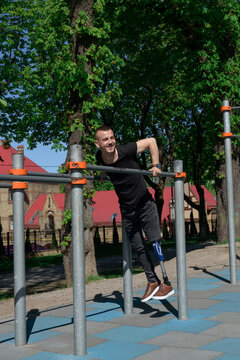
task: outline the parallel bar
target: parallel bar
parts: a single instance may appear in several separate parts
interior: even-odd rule
[[[12,186],[12,184],[10,183],[0,183],[0,188],[11,188]]]
[[[138,174],[150,176],[152,175],[152,172],[150,171],[134,169],[124,168],[118,168],[107,166],[91,165],[87,165],[87,169],[89,170],[96,171],[101,171],[117,173],[128,174]],[[162,172],[159,176],[164,177],[175,177],[175,173]]]
[[[184,208],[184,189],[183,178],[176,177],[174,182],[175,196],[175,220],[176,248],[177,270],[177,276],[178,298],[178,316],[179,320],[187,320],[188,318],[187,293],[187,289],[186,260],[186,250],[185,231]],[[174,171],[179,172],[183,172],[183,165],[181,160],[175,160],[174,163]]]
[[[0,174],[0,181],[19,181],[23,180],[27,182],[44,183],[68,184],[72,182],[71,178],[69,174],[61,174],[65,176],[63,177],[61,176],[57,177],[53,176],[56,174],[52,174],[51,176],[47,176],[46,177],[44,173],[38,173],[38,175],[12,175]],[[102,178],[99,176],[83,176],[88,180],[93,180],[98,181],[102,180],[107,181],[110,179],[107,177]],[[11,184],[8,184],[8,186],[3,185],[2,187],[11,187]]]
[[[46,172],[48,173],[40,172],[28,171],[27,174],[33,176],[51,177],[65,178],[69,178],[71,176],[68,174],[54,173]]]
[[[131,245],[126,233],[124,226],[122,226],[122,235],[123,239],[122,239],[123,261],[123,266],[124,298],[124,312],[127,316],[128,315],[133,313],[133,296],[132,275],[132,256]]]
[[[227,193],[228,215],[228,221],[229,243],[229,249],[230,271],[230,278],[232,284],[236,284],[237,280],[236,254],[235,235],[234,212],[233,184],[232,173],[232,159],[231,140],[230,136],[225,138],[224,137],[225,153],[226,173]],[[225,133],[230,132],[230,112],[225,110],[224,112],[223,110],[224,130]],[[229,106],[229,100],[223,100],[223,106]]]
[[[10,175],[0,174],[0,180],[5,181],[24,181],[28,182],[47,183],[67,184],[69,184],[72,182],[71,181],[70,177],[66,178],[50,177],[39,176],[23,175]]]
[[[72,243],[73,265],[73,297],[74,327],[74,354],[78,356],[86,355],[87,351],[86,322],[85,275],[85,257],[84,234],[84,214],[83,191],[83,185],[72,185],[71,196],[72,220]],[[70,161],[82,161],[82,145],[74,144],[76,145],[71,145],[70,154]],[[71,174],[72,178],[83,178],[80,169],[72,169]]]
[[[123,173],[130,174],[128,173],[135,174],[139,174],[151,176],[152,172],[150,171],[134,169],[124,168],[118,168],[107,166],[91,165],[87,164],[87,170],[94,171],[101,171],[119,173]],[[28,171],[28,175],[34,176],[51,177],[65,178],[69,178],[69,174],[49,173],[34,172]],[[162,172],[160,176],[163,177],[174,177],[175,173]]]
[[[24,231],[24,189],[14,189],[13,192],[13,225],[14,247],[14,296],[15,328],[15,345],[17,346],[26,345],[26,292],[25,269],[25,254]],[[22,154],[15,154],[12,156],[13,166],[14,169],[22,169],[24,165],[24,158]]]

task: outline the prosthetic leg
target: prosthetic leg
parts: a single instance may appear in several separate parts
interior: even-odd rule
[[[170,281],[168,280],[168,276],[167,276],[164,264],[164,256],[162,252],[160,241],[160,240],[152,243],[155,255],[156,255],[160,263],[162,273],[163,277],[163,282],[167,284],[167,285],[171,285]]]

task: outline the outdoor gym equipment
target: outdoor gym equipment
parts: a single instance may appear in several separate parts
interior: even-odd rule
[[[86,355],[87,351],[86,331],[85,264],[84,233],[84,216],[83,187],[86,183],[88,179],[99,179],[99,177],[89,176],[83,176],[83,170],[112,172],[121,173],[135,173],[152,176],[152,172],[133,169],[116,169],[112,167],[104,166],[87,165],[82,158],[82,145],[76,144],[71,146],[70,151],[70,162],[67,164],[71,174],[36,173],[32,172],[27,172],[24,168],[24,158],[22,154],[13,154],[13,168],[10,175],[0,175],[0,181],[12,181],[12,183],[1,183],[2,187],[11,187],[13,191],[13,215],[14,237],[14,276],[15,330],[15,345],[20,346],[26,344],[26,292],[25,269],[24,232],[24,191],[27,187],[27,182],[41,182],[65,184],[71,184],[72,235],[73,257],[73,305],[74,327],[74,354],[78,356]],[[186,262],[185,226],[184,215],[184,199],[183,184],[185,177],[182,167],[182,161],[176,160],[174,163],[174,173],[161,173],[161,176],[166,176],[174,178],[175,206],[176,243],[178,303],[178,316],[179,320],[185,320],[188,318],[187,307]],[[125,230],[123,227],[123,263],[124,285],[124,310],[125,314],[131,314],[133,307],[131,262],[131,248],[130,243],[127,239]]]
[[[236,284],[237,280],[236,254],[235,234],[234,213],[234,203],[233,190],[232,167],[232,157],[231,142],[231,138],[239,138],[240,135],[234,135],[231,133],[230,122],[230,114],[231,110],[240,109],[240,106],[229,106],[229,101],[224,99],[221,109],[223,113],[224,128],[224,132],[222,136],[224,140],[225,153],[226,175],[227,193],[228,215],[228,223],[229,245],[229,251],[230,273],[230,280],[232,284]]]

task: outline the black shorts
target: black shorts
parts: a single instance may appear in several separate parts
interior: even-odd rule
[[[139,204],[138,208],[121,208],[122,220],[123,225],[130,241],[136,246],[139,242],[143,240],[143,230],[147,239],[151,242],[157,241],[161,239],[161,233],[158,213],[156,205],[153,199],[151,198],[146,201]]]

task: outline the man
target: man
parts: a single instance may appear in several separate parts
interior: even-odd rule
[[[156,205],[147,187],[143,176],[139,174],[127,174],[107,173],[115,188],[119,201],[122,218],[122,222],[128,237],[142,265],[148,281],[147,287],[141,301],[145,302],[153,298],[162,300],[167,298],[175,292],[170,283],[161,283],[154,270],[154,267],[149,254],[145,246],[142,231],[143,230],[148,240],[153,243],[160,240],[161,234],[158,215]],[[107,126],[100,126],[95,133],[95,144],[99,150],[96,156],[98,164],[119,168],[124,168],[139,169],[137,154],[141,153],[148,149],[151,155],[152,161],[152,168],[150,169],[155,177],[161,173],[159,162],[159,152],[155,138],[148,138],[123,145],[116,145],[116,143],[113,131]]]

